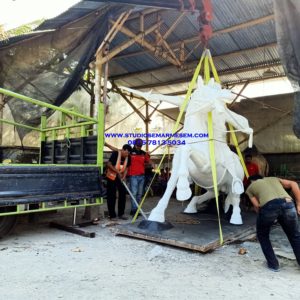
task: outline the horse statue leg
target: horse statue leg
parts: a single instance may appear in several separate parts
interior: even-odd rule
[[[176,185],[178,178],[178,164],[180,161],[180,153],[175,152],[173,160],[173,167],[171,175],[168,181],[166,190],[163,196],[159,201],[155,208],[152,210],[150,215],[148,219],[150,221],[163,222],[161,223],[165,222],[165,217],[164,213],[167,206],[169,202],[171,196],[176,186]],[[175,167],[176,165],[176,161],[177,163],[177,167]]]
[[[180,163],[178,165],[178,178],[176,196],[177,200],[182,201],[188,200],[191,196],[192,192],[190,188],[190,183],[188,179],[189,175],[188,165],[188,161],[190,157],[191,152],[191,148],[189,145],[185,145],[178,148],[178,150],[180,159]]]
[[[171,176],[167,184],[166,190],[163,196],[159,201],[156,207],[152,210],[148,220],[151,221],[161,222],[165,222],[165,210],[169,202],[171,196],[177,184],[177,196],[176,194],[178,200],[186,200],[190,197],[192,193],[189,184],[188,177],[189,173],[188,170],[187,163],[189,156],[189,147],[183,146],[184,147],[179,147],[176,151],[174,155],[173,162],[172,161],[173,166]]]
[[[213,190],[208,190],[205,194],[198,196],[194,196],[190,202],[189,204],[184,211],[186,213],[197,213],[197,205],[202,204],[202,203],[211,199],[215,197],[215,194]]]
[[[231,176],[232,178],[230,190],[232,191],[232,193],[238,194],[238,195],[243,193],[244,192],[244,188],[243,184],[242,179],[238,177],[236,170],[236,164],[240,164],[239,160],[236,159],[236,157],[232,157],[235,159],[231,159],[229,155],[228,158],[226,161],[226,165],[224,165],[228,172]]]
[[[225,213],[227,212],[231,204],[233,207],[233,211],[230,219],[230,223],[233,224],[237,225],[241,225],[243,224],[241,215],[240,202],[240,195],[238,194],[236,194],[231,191],[230,191],[225,200],[225,205],[224,209]]]

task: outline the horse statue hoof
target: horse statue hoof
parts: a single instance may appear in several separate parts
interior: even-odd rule
[[[156,208],[152,210],[150,215],[148,219],[150,221],[158,222],[160,223],[164,223],[165,221],[164,213],[159,212],[157,209],[158,208]]]
[[[230,221],[231,224],[237,225],[241,225],[243,224],[242,219],[240,215],[236,216],[232,215]]]
[[[235,179],[232,183],[232,190],[234,193],[239,195],[243,193],[244,191],[244,187],[242,181],[239,179]]]
[[[187,206],[184,211],[184,213],[193,214],[198,212],[195,206]]]
[[[160,222],[145,220],[142,220],[138,226],[138,228],[145,230],[147,230],[153,232],[159,232],[171,229],[174,227],[171,223],[166,221],[167,222]]]

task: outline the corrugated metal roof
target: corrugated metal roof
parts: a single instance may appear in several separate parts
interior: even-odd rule
[[[56,17],[52,19],[47,20],[38,27],[37,30],[54,29],[56,29],[66,24],[82,17],[98,9],[103,9],[107,4],[99,2],[89,1],[81,1],[73,6],[63,13]]]
[[[248,68],[252,65],[256,66],[259,64],[277,62],[279,57],[275,43],[276,43],[275,22],[270,18],[266,21],[262,22],[258,19],[273,15],[273,4],[272,0],[255,0],[251,1],[245,0],[240,1],[228,0],[221,1],[213,0],[214,18],[212,23],[214,31],[227,29],[233,26],[241,25],[238,29],[230,32],[214,36],[208,44],[213,56],[221,56],[225,54],[235,52],[235,56],[226,56],[223,58],[217,58],[215,63],[219,71],[231,69]],[[156,84],[161,86],[164,81],[167,85],[175,82],[189,80],[192,74],[190,71],[188,77],[186,72],[178,72],[176,67],[167,62],[159,60],[149,61],[146,57],[150,52],[146,50],[142,51],[130,48],[121,53],[115,59],[122,67],[127,69],[127,73],[123,74],[128,85],[138,88],[146,87],[152,87]],[[187,42],[185,46],[186,54],[192,51],[188,60],[190,68],[195,66],[202,52],[202,49],[197,38],[199,27],[197,19],[198,15],[196,13],[187,15],[176,28],[173,33],[168,36],[167,41],[172,48],[174,42],[182,41],[186,39],[192,40],[192,42]],[[231,74],[221,76],[224,82],[234,82],[240,80],[257,79],[263,71],[258,73],[256,70],[252,72],[247,71],[240,76]],[[160,28],[163,35],[179,16],[182,12],[168,11],[164,11],[160,14],[165,24]],[[145,27],[154,24],[157,17],[157,12],[145,17]],[[132,22],[128,21],[128,27],[138,33],[139,27],[139,23],[137,19]],[[134,64],[139,70],[136,75],[143,84],[135,84],[137,81],[134,75]],[[111,77],[118,80],[122,77],[122,73],[110,73]],[[248,26],[243,26],[244,23],[253,21],[258,20],[256,25]],[[151,81],[146,79],[151,76],[142,76],[142,71],[152,75]],[[165,70],[158,71],[169,64],[170,68],[166,75]],[[151,34],[147,39],[155,44],[155,38]],[[258,50],[247,51],[247,50],[259,48]],[[119,42],[115,41],[115,46]],[[262,48],[266,45],[265,49]]]
[[[226,29],[228,33],[218,34],[212,37],[209,43],[212,55],[216,56],[215,63],[219,72],[239,69],[240,74],[220,74],[224,83],[255,79],[262,75],[264,69],[256,67],[259,65],[276,63],[277,68],[279,57],[276,44],[275,22],[272,18],[273,10],[273,0],[267,0],[212,0],[214,15],[212,25],[214,32]],[[166,41],[179,59],[179,42],[185,42],[185,55],[191,54],[183,66],[182,71],[167,60],[135,43],[112,59],[109,76],[118,83],[138,88],[147,87],[169,85],[190,80],[193,70],[201,55],[203,49],[199,44],[199,33],[198,12],[188,13],[168,36]],[[57,29],[64,25],[95,11],[104,9],[108,5],[125,10],[131,8],[135,9],[132,14],[139,11],[147,12],[147,7],[141,6],[126,6],[125,3],[137,3],[138,1],[129,0],[119,1],[123,5],[118,7],[117,1],[96,1],[81,1],[62,14],[40,25],[37,30]],[[159,16],[164,21],[158,30],[163,36],[182,13],[178,10],[158,9],[145,15],[145,30],[157,22]],[[140,29],[140,21],[138,15],[128,19],[124,25],[137,35]],[[125,35],[119,32],[109,46],[111,51],[130,39]],[[162,3],[175,6],[175,2],[139,0],[139,2],[148,5],[158,6]],[[156,46],[157,37],[154,32],[144,37],[152,46]],[[10,42],[21,41],[25,36],[13,38]],[[282,76],[284,75],[282,67],[276,70]],[[164,49],[167,57],[173,56]],[[253,65],[254,69],[251,73],[248,68]],[[158,51],[162,49],[161,45],[156,47]],[[184,1],[186,6],[190,1]],[[117,16],[112,16],[115,20]],[[266,20],[262,19],[269,16]]]

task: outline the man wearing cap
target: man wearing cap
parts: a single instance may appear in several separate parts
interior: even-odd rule
[[[257,164],[253,162],[253,158],[251,154],[249,153],[248,152],[245,156],[245,165],[247,169],[249,177],[260,173],[259,170],[259,168]],[[249,179],[245,176],[243,182],[245,190],[247,189],[247,188],[250,184],[251,183]]]
[[[131,164],[129,168],[128,172],[130,187],[132,194],[137,202],[140,203],[143,193],[144,189],[145,173],[145,164],[148,164],[150,160],[149,154],[142,150],[141,149],[143,145],[143,139],[136,139],[134,142],[134,146],[131,155]],[[131,198],[131,210],[130,214],[135,215],[137,208],[135,202]]]

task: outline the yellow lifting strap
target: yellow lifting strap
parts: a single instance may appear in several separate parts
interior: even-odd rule
[[[208,126],[209,144],[211,164],[214,189],[218,216],[219,230],[220,240],[220,244],[223,244],[223,237],[221,224],[219,211],[219,207],[217,181],[216,163],[215,156],[214,142],[213,131],[213,125],[212,112],[208,112]],[[213,62],[210,52],[208,50],[208,54],[205,58],[204,68],[204,81],[206,85],[210,78],[210,71],[209,67],[210,65],[215,81],[220,83],[220,80]],[[230,124],[228,124],[230,129],[231,135],[239,157],[243,168],[247,178],[249,177],[247,169],[245,165],[243,157],[240,150],[233,126]]]
[[[220,240],[220,244],[222,245],[224,243],[222,229],[220,214],[219,205],[219,196],[217,182],[217,172],[216,167],[215,150],[214,143],[213,124],[212,111],[208,112],[208,125],[209,147],[210,155],[212,174],[214,191],[215,195],[216,205],[218,217],[219,234]],[[216,82],[220,83],[220,81],[209,50],[207,50],[208,54],[205,56],[204,67],[204,83],[207,84],[210,79],[210,68],[208,67],[211,67],[214,78]]]
[[[183,102],[180,108],[180,111],[175,124],[172,130],[172,134],[174,134],[177,130],[179,126],[179,124],[181,120],[191,95],[201,69],[202,63],[204,59],[204,58],[207,54],[207,50],[205,50],[202,55],[194,73],[193,77],[190,83],[189,84],[187,93]],[[162,164],[167,153],[167,147],[166,147],[160,162],[157,167],[156,172],[151,181],[142,199],[141,200],[136,212],[133,218],[131,223],[134,223],[136,220],[139,212],[146,198],[157,173],[158,173]]]
[[[233,127],[232,124],[228,124],[231,134],[232,139],[238,154],[240,160],[245,174],[248,179],[249,175],[249,174],[244,161],[243,156],[240,150],[235,132]],[[214,78],[216,82],[221,83],[215,67],[210,52],[209,52],[207,60],[208,60],[211,67],[211,70],[213,74]],[[205,71],[209,74],[209,69]]]
[[[249,174],[244,161],[243,156],[238,145],[237,137],[236,137],[234,129],[232,125],[230,124],[228,124],[231,134],[232,139],[237,151],[237,153],[240,159],[241,164],[242,164],[243,169],[246,176],[247,179],[249,176]]]
[[[196,82],[202,66],[204,60],[204,81],[206,85],[210,79],[210,67],[213,74],[214,78],[216,82],[220,83],[220,80],[213,62],[211,54],[209,50],[205,49],[197,66],[192,79],[189,85],[187,93],[185,99],[180,108],[180,111],[175,124],[173,128],[172,133],[176,132],[185,110]],[[213,182],[218,216],[220,243],[222,246],[223,242],[223,236],[221,223],[219,209],[218,193],[217,182],[217,178],[216,165],[214,144],[213,127],[212,112],[208,112],[208,129],[209,141],[210,157],[211,161]],[[134,223],[143,204],[145,200],[156,175],[159,171],[163,161],[167,153],[167,148],[165,148],[162,158],[157,168],[156,174],[153,177],[148,188],[145,193],[131,222]],[[231,124],[229,124],[231,132],[232,137],[236,148],[246,175],[248,174],[246,169],[242,155],[238,145],[236,137]]]

